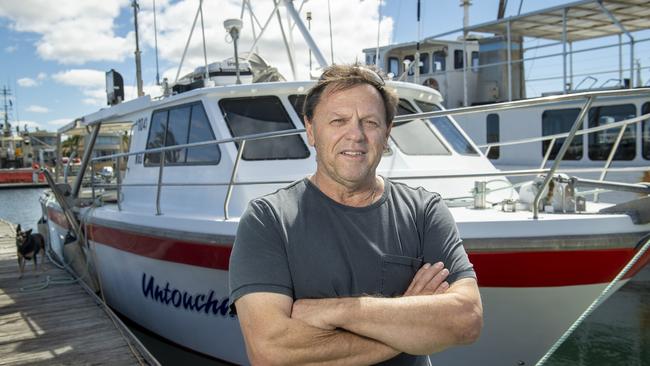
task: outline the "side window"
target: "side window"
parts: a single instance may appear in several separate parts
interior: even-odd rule
[[[408,67],[408,75],[414,75],[415,72],[414,71],[416,66],[414,65],[413,64],[414,60],[414,56],[412,55],[408,55],[406,56],[405,56],[403,61],[409,60],[411,62],[407,65],[409,66],[407,66],[405,62],[402,63],[407,67]]]
[[[429,119],[430,123],[436,127],[437,129],[457,153],[465,155],[478,155],[478,153],[471,144],[451,121],[446,115],[441,117],[436,117]],[[415,102],[423,112],[430,112],[440,110],[440,109],[437,105],[417,100]]]
[[[618,105],[594,107],[589,110],[589,127],[595,127],[628,119],[636,116],[636,107],[632,104]],[[589,147],[589,151],[588,155],[591,160],[607,160],[621,127],[594,132],[588,135]],[[636,125],[628,125],[624,133],[614,157],[615,160],[630,160],[634,159],[636,151]]]
[[[168,110],[163,111],[157,111],[153,113],[151,120],[149,134],[146,147],[148,149],[163,147],[166,137]],[[147,153],[145,156],[145,165],[160,164],[160,153]]]
[[[494,113],[488,115],[486,119],[486,143],[498,143],[500,140],[500,125],[499,115]],[[500,146],[493,146],[488,153],[487,157],[490,159],[499,159],[500,155]]]
[[[479,52],[477,51],[472,51],[471,54],[471,70],[474,72],[478,72],[479,70]]]
[[[559,134],[569,132],[580,112],[579,108],[573,108],[569,109],[549,110],[543,112],[542,117],[542,135],[545,136]],[[572,142],[565,154],[563,160],[580,160],[583,155],[583,141],[582,134],[574,137]],[[549,155],[549,160],[554,160],[566,138],[557,138]],[[542,141],[541,157],[545,156],[547,150],[552,140]]]
[[[649,160],[650,160],[650,119],[646,119],[643,123],[641,127],[641,144],[643,147],[643,158]],[[650,102],[644,104],[641,110],[641,114],[646,114],[650,113]]]
[[[165,146],[171,146],[183,144],[187,142],[188,131],[191,107],[188,106],[178,108],[174,108],[169,111],[168,123],[167,124],[167,132],[165,142]],[[165,164],[170,163],[185,163],[186,149],[180,149],[176,150],[165,151]]]
[[[423,53],[421,54],[420,55],[420,61],[421,65],[419,71],[420,74],[425,74],[429,73],[429,53]]]
[[[446,53],[443,51],[435,51],[433,54],[433,72],[438,72],[447,70],[446,69]]]
[[[392,128],[390,137],[404,154],[411,155],[450,155],[448,150],[423,119],[417,119],[416,120],[398,123],[395,123]],[[404,99],[400,99],[397,110],[397,115],[412,114],[417,112],[410,102]]]
[[[219,100],[219,104],[228,127],[233,137],[238,137],[262,133],[295,129],[279,98],[272,96],[265,96],[261,97],[248,97]],[[300,135],[287,136],[248,141],[243,154],[243,160],[265,160],[298,159],[307,158],[310,154]],[[239,143],[236,144],[239,149]]]
[[[189,132],[188,143],[193,143],[211,140],[215,140],[215,137],[206,114],[201,104],[196,104],[192,106]],[[187,149],[187,157],[186,162],[189,164],[218,164],[221,156],[219,145],[207,145],[205,146],[192,147]]]
[[[395,76],[399,76],[400,72],[398,71],[400,70],[399,59],[396,57],[389,57],[388,62],[388,73],[392,73]]]
[[[182,145],[189,143],[214,140],[215,136],[212,130],[205,112],[201,103],[193,103],[153,112],[151,120],[147,149],[169,146]],[[165,164],[174,165],[197,164],[218,164],[220,160],[220,150],[218,144],[198,147],[165,151]],[[160,153],[147,153],[145,157],[145,166],[157,166],[160,162]]]
[[[464,67],[464,59],[463,50],[454,50],[454,69],[463,69]]]

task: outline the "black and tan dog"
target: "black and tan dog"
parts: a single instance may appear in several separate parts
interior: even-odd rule
[[[32,229],[23,232],[19,224],[16,229],[16,240],[17,254],[20,273],[19,278],[22,278],[24,272],[25,262],[28,260],[34,260],[34,270],[37,271],[38,265],[37,255],[41,252],[41,260],[44,264],[45,246],[45,241],[42,235],[38,233],[32,235]]]

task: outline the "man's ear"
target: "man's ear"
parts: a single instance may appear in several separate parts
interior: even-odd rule
[[[313,131],[313,122],[310,120],[305,116],[304,115],[303,119],[306,131],[308,142],[310,146],[315,146],[315,141]]]

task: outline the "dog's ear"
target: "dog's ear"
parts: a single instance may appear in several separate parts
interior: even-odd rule
[[[16,233],[20,233],[21,231],[21,226],[19,223],[16,228]]]
[[[25,232],[25,234],[26,236],[30,236],[33,230],[34,229],[29,229],[29,230]]]

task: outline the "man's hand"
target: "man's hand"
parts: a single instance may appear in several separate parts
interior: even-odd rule
[[[438,262],[433,265],[427,263],[419,269],[403,296],[410,296],[427,295],[440,294],[446,292],[449,288],[449,284],[445,280],[449,274],[448,269],[444,268],[444,264],[442,262]]]

